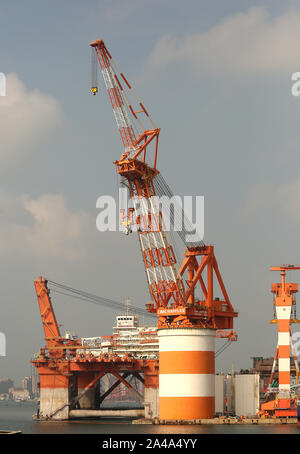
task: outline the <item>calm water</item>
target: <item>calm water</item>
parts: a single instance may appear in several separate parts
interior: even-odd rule
[[[96,434],[165,434],[194,434],[198,433],[209,434],[255,434],[262,433],[267,434],[271,433],[276,434],[300,434],[300,429],[297,425],[251,426],[189,426],[180,426],[132,425],[130,421],[120,420],[116,421],[106,420],[56,422],[52,421],[41,422],[33,421],[32,416],[36,411],[36,406],[27,404],[10,404],[5,406],[1,403],[0,410],[0,430],[20,430],[26,434],[85,434],[89,433]]]

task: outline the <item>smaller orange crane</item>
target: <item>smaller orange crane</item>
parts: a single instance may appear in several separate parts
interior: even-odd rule
[[[284,265],[269,268],[272,271],[280,271],[281,277],[281,283],[274,283],[271,287],[271,291],[274,296],[274,317],[269,323],[277,324],[278,330],[278,342],[275,354],[267,395],[275,394],[275,399],[267,401],[261,405],[261,411],[258,413],[262,416],[285,417],[296,417],[299,398],[296,392],[292,390],[290,377],[291,373],[291,353],[294,360],[297,378],[298,378],[299,368],[297,358],[292,345],[290,324],[300,322],[296,317],[296,302],[295,295],[298,291],[298,284],[294,283],[286,282],[286,270],[300,270],[300,265]],[[276,364],[278,364],[278,388],[272,388]]]
[[[82,347],[81,339],[72,340],[61,336],[59,326],[54,312],[50,295],[50,291],[48,288],[48,281],[40,276],[34,283],[38,301],[45,336],[46,346],[50,359],[62,363],[66,350],[71,349],[71,354],[75,355],[75,350]],[[45,348],[41,350],[41,354],[45,355]]]

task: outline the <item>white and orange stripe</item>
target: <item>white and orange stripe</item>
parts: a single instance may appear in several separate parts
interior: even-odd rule
[[[275,298],[276,315],[278,327],[278,363],[279,385],[279,391],[290,392],[290,350],[291,346],[290,341],[290,322],[292,302],[292,297],[286,296],[283,298]]]
[[[214,417],[215,367],[215,330],[208,329],[188,328],[180,328],[176,329],[162,329],[158,331],[159,341],[159,418],[170,420],[188,420]]]

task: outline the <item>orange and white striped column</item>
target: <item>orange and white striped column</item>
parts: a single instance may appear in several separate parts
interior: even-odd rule
[[[69,405],[70,393],[69,391],[71,378],[54,372],[47,367],[42,367],[38,369],[39,373],[40,383],[40,418],[42,419],[50,417],[53,415],[53,419],[64,420],[69,418]]]
[[[292,296],[283,295],[275,298],[276,315],[278,327],[278,362],[279,384],[279,392],[288,393],[290,392],[290,322],[292,303]]]
[[[213,418],[215,413],[215,330],[210,329],[188,328],[179,328],[177,329],[162,329],[158,330],[159,343],[159,418],[166,420],[181,420],[206,419]]]

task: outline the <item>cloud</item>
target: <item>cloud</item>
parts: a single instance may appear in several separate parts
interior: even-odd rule
[[[0,97],[0,132],[1,142],[0,161],[1,163],[17,157],[18,159],[23,155],[31,153],[55,131],[56,132],[60,125],[62,120],[62,111],[59,103],[56,99],[37,90],[29,91],[15,73],[6,75],[6,97]]]
[[[85,255],[85,249],[89,217],[84,211],[73,211],[68,208],[67,200],[63,195],[53,194],[45,194],[35,199],[29,197],[22,194],[9,193],[0,188],[0,252],[5,257],[55,259],[69,261],[76,260]],[[0,98],[0,140],[1,144],[0,157],[1,164],[14,160],[19,164],[23,157],[28,155],[37,150],[50,136],[58,131],[63,119],[62,109],[58,101],[54,98],[37,90],[28,90],[16,74],[8,74],[6,96]]]
[[[167,35],[161,38],[155,47],[148,61],[147,67],[155,68],[179,62],[183,64],[187,62],[198,72],[202,74],[249,76],[258,75],[276,75],[290,74],[298,69],[299,59],[300,36],[299,32],[300,24],[300,13],[295,10],[291,9],[279,17],[271,17],[264,7],[252,7],[245,13],[239,13],[225,19],[205,32],[191,34],[180,37],[173,35]]]
[[[6,194],[2,191],[0,194],[1,208],[0,213],[1,217],[0,236],[0,252],[2,256],[8,256],[29,257],[70,261],[78,260],[84,256],[86,252],[85,248],[88,235],[88,229],[89,217],[85,212],[81,211],[73,212],[68,208],[66,200],[62,195],[48,194],[42,196],[36,199],[31,199],[25,195],[14,197],[11,195]]]

